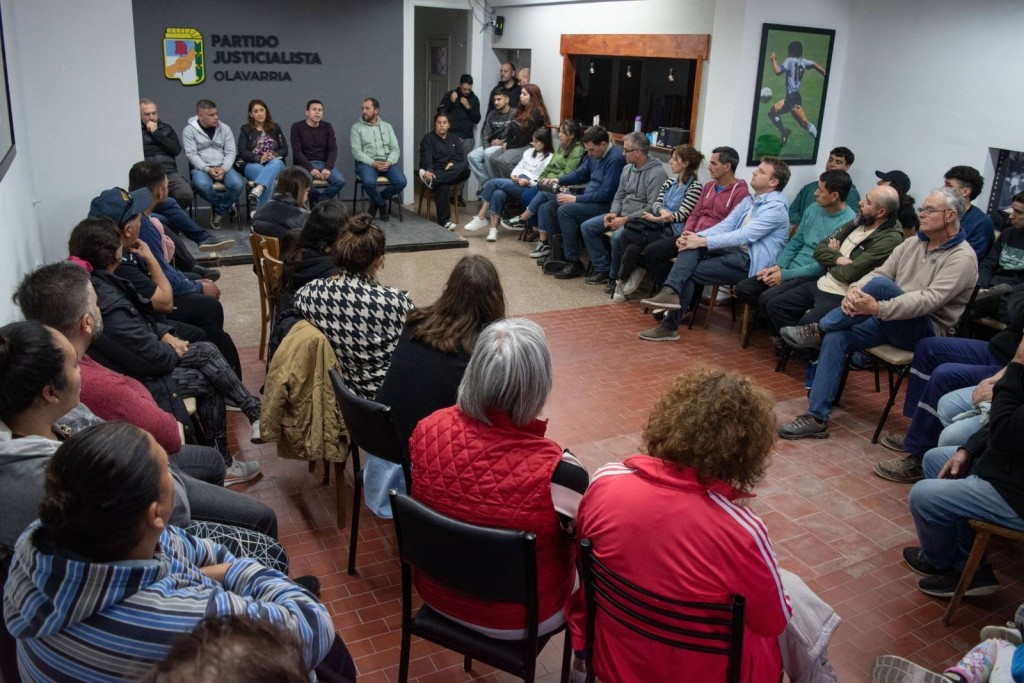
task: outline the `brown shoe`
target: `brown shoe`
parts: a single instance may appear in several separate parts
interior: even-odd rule
[[[677,310],[681,308],[679,296],[674,290],[669,287],[662,287],[658,294],[654,297],[642,300],[643,304],[652,308],[660,308],[670,310]]]
[[[889,450],[896,452],[906,453],[907,452],[904,446],[905,435],[890,432],[886,432],[881,439],[879,443],[884,447]]]

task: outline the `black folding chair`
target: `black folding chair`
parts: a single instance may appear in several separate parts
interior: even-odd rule
[[[552,634],[565,629],[564,625],[551,634],[539,638],[536,551],[536,535],[530,532],[483,527],[459,521],[435,511],[407,495],[391,490],[391,501],[402,570],[402,632],[399,683],[407,682],[410,654],[411,636],[416,635],[464,655],[464,670],[470,671],[473,658],[520,677],[528,683],[534,681],[537,656]],[[490,602],[523,605],[526,636],[523,640],[500,640],[489,637],[452,621],[425,604],[412,615],[412,570],[435,582],[469,596]],[[566,633],[561,676],[562,683],[568,682],[571,646]]]
[[[592,541],[585,539],[581,542],[582,552],[581,560],[586,603],[586,625],[587,683],[593,683],[595,676],[593,661],[597,611],[601,610],[609,618],[646,638],[671,647],[727,657],[726,683],[740,682],[745,597],[737,595],[725,603],[686,602],[656,594],[632,583],[611,570],[595,556]]]
[[[390,407],[356,395],[346,386],[337,372],[332,368],[328,373],[351,441],[350,458],[353,464],[353,502],[348,569],[349,575],[355,575],[355,568],[363,474],[359,452],[360,449],[375,456],[400,465],[405,479],[407,491],[412,489],[408,454],[397,433]],[[338,481],[336,486],[343,486],[342,482]]]

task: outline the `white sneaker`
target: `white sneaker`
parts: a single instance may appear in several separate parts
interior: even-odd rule
[[[626,296],[633,294],[641,284],[647,272],[645,268],[636,267],[622,285],[623,294]]]
[[[433,180],[429,181],[425,179],[425,169],[419,169],[418,173],[421,180],[427,187],[433,189]]]
[[[234,240],[218,240],[220,241],[208,242],[198,245],[199,250],[205,252],[214,252],[230,248],[234,246],[235,242]]]
[[[469,231],[476,231],[485,227],[489,226],[489,221],[485,218],[480,218],[479,216],[475,216],[469,223],[464,226],[464,230]]]
[[[260,444],[264,443],[264,442],[261,436],[260,422],[258,419],[251,424],[251,442],[255,444]]]
[[[224,486],[226,487],[248,482],[260,476],[262,466],[259,461],[241,461],[236,459],[232,459],[232,464],[227,468],[224,481]]]
[[[449,221],[443,226],[446,230],[450,231],[454,231],[457,229],[457,225],[453,222]]]
[[[489,231],[487,238],[486,238],[488,242],[496,242],[498,235],[498,231],[496,227],[492,227]]]
[[[626,301],[626,296],[623,290],[623,284],[620,282],[616,284],[614,292],[612,296],[612,301],[616,303],[622,303]]]
[[[551,252],[551,249],[547,242],[538,241],[536,245],[529,255],[532,258],[539,258],[548,254]]]

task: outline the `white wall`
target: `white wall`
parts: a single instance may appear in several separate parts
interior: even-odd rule
[[[27,166],[13,180],[18,186],[10,189],[6,178],[0,186],[0,200],[9,191],[36,202],[36,213],[43,240],[42,260],[53,261],[66,257],[67,237],[72,227],[87,214],[90,200],[105,188],[127,185],[128,169],[142,158],[131,0],[91,0],[87,3],[50,0],[3,3],[5,30],[18,49],[8,48],[8,64],[20,85],[15,116],[19,163]],[[24,269],[34,268],[36,259],[31,257],[18,263]],[[5,202],[3,224],[8,222]],[[7,295],[0,293],[5,306]]]
[[[859,158],[854,167],[854,179],[860,185],[875,182],[873,170],[903,169],[912,180],[911,194],[920,200],[927,191],[941,185],[943,173],[953,165],[963,164],[977,167],[986,176],[986,186],[979,201],[985,210],[992,177],[988,147],[1024,150],[1024,128],[1021,124],[1024,94],[1018,79],[1024,71],[1024,54],[1019,48],[1024,20],[1024,4],[1016,0],[981,0],[965,4],[948,0],[854,0],[848,66],[841,90],[839,127]]]

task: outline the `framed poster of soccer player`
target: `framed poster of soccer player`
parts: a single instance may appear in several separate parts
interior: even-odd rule
[[[791,165],[811,165],[816,163],[835,34],[834,30],[768,24],[764,24],[753,106],[747,165],[756,165],[764,154],[778,156]]]
[[[0,18],[0,179],[2,179],[13,162],[16,153],[14,135],[14,131],[7,72],[5,46],[3,36],[3,25],[2,18]]]

